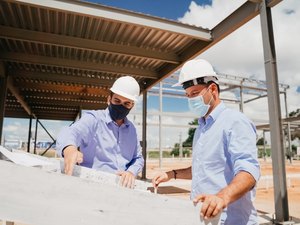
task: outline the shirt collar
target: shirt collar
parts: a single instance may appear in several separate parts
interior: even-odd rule
[[[209,117],[210,117],[215,121],[222,112],[223,111],[227,108],[226,107],[224,103],[223,102],[222,100],[220,103],[221,104],[218,104],[214,110],[210,113]]]
[[[200,118],[199,117],[198,123],[200,126],[204,126],[208,123],[214,122],[221,113],[222,111],[226,109],[226,107],[222,100],[208,116],[206,119],[204,117]]]
[[[113,121],[110,115],[108,107],[105,109],[105,121],[107,124],[111,123],[115,123],[116,125],[115,121]],[[126,116],[124,119],[124,123],[121,125],[124,125],[128,127],[130,124],[128,119],[127,118]]]

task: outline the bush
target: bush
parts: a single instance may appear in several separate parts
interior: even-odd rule
[[[258,151],[258,158],[263,158],[265,153],[263,148],[259,148]],[[266,148],[266,157],[270,157],[271,155],[271,149],[270,148]]]
[[[147,153],[149,158],[159,158],[159,151],[148,151],[148,153]],[[167,158],[171,157],[170,152],[166,151],[162,151],[162,156],[163,158]]]
[[[175,148],[177,147],[173,148],[173,149],[170,154],[175,156],[179,156],[179,148]],[[183,156],[187,155],[187,157],[190,157],[191,153],[192,152],[188,149],[183,148]]]

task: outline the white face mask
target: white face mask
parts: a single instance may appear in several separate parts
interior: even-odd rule
[[[191,98],[188,99],[189,104],[189,108],[191,111],[192,112],[200,118],[205,116],[207,113],[210,107],[210,103],[212,99],[212,96],[208,104],[205,104],[203,97],[204,94],[206,94],[206,92],[202,95],[201,95]]]

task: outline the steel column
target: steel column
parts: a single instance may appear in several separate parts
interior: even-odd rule
[[[290,122],[288,122],[287,125],[287,132],[288,144],[287,155],[288,153],[291,158],[289,159],[292,159],[292,154],[291,141],[291,137]],[[288,118],[289,117],[288,108],[287,100],[287,96],[286,89],[284,93],[285,106],[286,114],[286,118]]]
[[[240,105],[240,111],[243,112],[244,112],[244,105],[243,90],[243,81],[241,82],[240,91],[240,102],[239,107]]]
[[[35,133],[34,146],[34,154],[36,154],[36,147],[37,137],[38,123],[38,119],[36,119]]]
[[[161,170],[162,166],[162,110],[163,112],[162,107],[163,107],[162,104],[162,82],[160,82],[159,85],[160,86],[159,93],[159,113],[160,111],[159,116],[159,167]]]
[[[182,138],[182,134],[180,131],[179,138],[179,156],[181,160],[183,157],[183,153]]]
[[[264,161],[266,161],[267,154],[266,147],[266,143],[265,139],[266,141],[265,136],[265,130],[263,130],[263,134],[264,144]]]
[[[30,114],[29,124],[28,137],[27,152],[30,153],[30,148],[31,134],[32,121],[32,117]]]
[[[147,148],[147,143],[146,141],[147,137],[146,133],[147,129],[147,91],[144,91],[143,96],[143,106],[142,123],[143,124],[142,131],[142,153],[144,160],[144,167],[142,173],[142,179],[146,179],[146,164],[147,156],[146,158]]]
[[[7,76],[4,74],[0,74],[0,144],[2,143],[1,140],[2,138],[3,124],[5,113],[5,104],[7,89]],[[3,71],[4,73],[4,70]]]
[[[275,47],[274,39],[272,22],[271,9],[267,6],[268,0],[263,0],[260,6],[260,16],[264,51],[264,55],[266,78],[268,97],[268,104],[270,120],[271,145],[272,155],[273,174],[275,206],[275,216],[276,214],[275,222],[279,224],[280,223],[285,221],[289,221],[288,199],[287,192],[285,166],[283,143],[283,137],[281,120],[280,97],[278,82]]]

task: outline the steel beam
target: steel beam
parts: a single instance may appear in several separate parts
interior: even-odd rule
[[[14,86],[13,81],[10,75],[7,79],[7,86],[10,91],[15,97],[17,99],[24,109],[28,114],[28,115],[32,115],[35,119],[36,117],[29,106],[28,105],[25,101],[22,95],[21,96],[19,89]]]
[[[289,221],[289,217],[288,200],[286,180],[284,151],[283,146],[283,137],[281,119],[280,96],[278,85],[278,79],[276,61],[276,56],[274,38],[272,21],[271,10],[267,5],[268,0],[263,0],[260,6],[260,13],[261,27],[263,40],[264,56],[268,97],[268,105],[270,118],[271,138],[272,159],[273,173],[274,191],[276,224],[282,224],[282,222]]]
[[[4,61],[8,60],[9,61],[13,61],[27,63],[59,67],[68,68],[79,69],[91,71],[103,72],[119,74],[127,75],[130,74],[134,76],[143,77],[141,78],[157,79],[159,75],[154,71],[138,68],[124,67],[113,65],[102,63],[89,62],[85,62],[77,60],[66,59],[60,58],[55,58],[46,56],[38,55],[31,55],[22,53],[0,52],[0,58]]]
[[[30,79],[35,79],[51,81],[55,81],[66,82],[85,85],[89,85],[93,84],[95,87],[104,85],[108,87],[111,87],[114,81],[113,80],[103,79],[97,78],[97,75],[90,77],[92,76],[76,76],[65,73],[54,73],[44,72],[32,71],[18,70],[14,70],[9,72],[8,76],[9,75],[13,76],[14,77],[20,77]]]
[[[9,39],[25,41],[43,44],[53,45],[63,47],[74,48],[88,51],[99,52],[121,55],[136,57],[169,63],[176,64],[180,64],[179,58],[175,54],[155,51],[150,50],[140,47],[131,46],[127,45],[114,44],[95,40],[91,40],[80,38],[62,35],[48,33],[35,31],[16,28],[4,26],[0,25],[0,37]]]
[[[150,16],[119,9],[110,7],[106,7],[98,4],[92,4],[87,2],[75,1],[62,0],[58,1],[48,0],[39,1],[35,0],[17,0],[18,2],[22,2],[28,4],[37,5],[37,6],[55,9],[61,11],[61,10],[78,13],[82,15],[86,15],[93,16],[97,18],[106,18],[120,23],[129,24],[152,28],[190,37],[196,38],[202,40],[209,41],[211,37],[209,30],[201,28],[196,27],[192,27],[178,22],[172,21]]]
[[[250,99],[247,100],[243,102],[245,103],[248,103],[255,100],[269,96],[266,94],[265,95],[261,95],[257,97]]]

